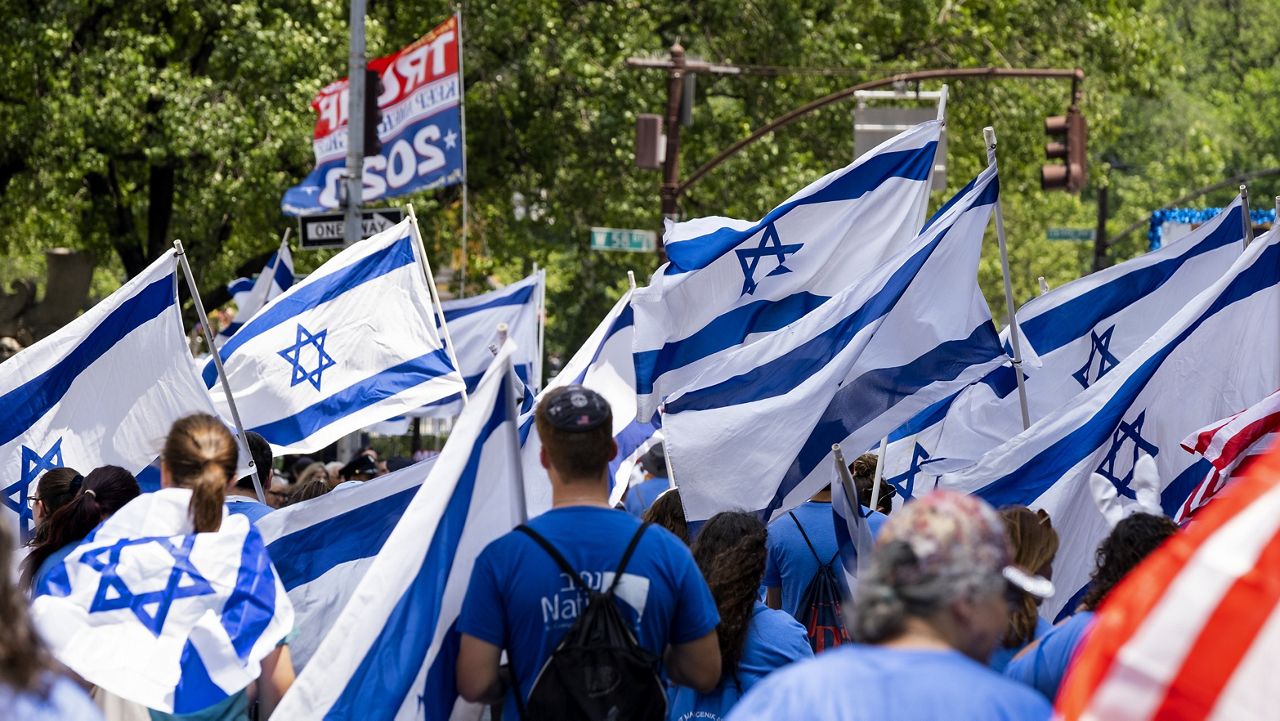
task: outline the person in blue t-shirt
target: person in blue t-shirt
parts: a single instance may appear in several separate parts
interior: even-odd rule
[[[1051,579],[1052,567],[1060,542],[1049,516],[1044,510],[1033,511],[1025,506],[1014,505],[1001,508],[999,512],[1008,533],[1013,551],[1014,565],[1029,573]],[[989,667],[996,671],[1003,671],[1011,659],[1030,643],[1044,635],[1053,626],[1038,614],[1043,599],[1024,593],[1020,599],[1013,599],[1009,628],[1002,642],[993,652],[988,662]]]
[[[476,559],[457,625],[461,638],[457,667],[458,693],[469,702],[505,703],[503,719],[518,719],[515,692],[526,701],[543,666],[587,603],[587,598],[544,549],[525,533],[514,531],[491,542]],[[549,391],[536,407],[535,422],[542,444],[540,461],[547,470],[552,489],[552,508],[526,524],[549,542],[593,589],[604,590],[642,523],[630,514],[612,509],[608,502],[607,466],[618,450],[612,436],[612,415],[607,402],[597,393],[576,384]],[[615,600],[624,620],[630,624],[640,645],[661,661],[670,681],[701,691],[711,691],[720,679],[721,662],[716,630],[719,618],[714,600],[687,547],[664,529],[649,527],[642,534],[617,588]],[[513,679],[500,673],[500,659],[505,650]]]
[[[1177,531],[1177,525],[1166,516],[1141,513],[1136,513],[1120,521],[1098,548],[1096,567],[1078,612],[1055,626],[1010,661],[1003,671],[1006,676],[1034,688],[1050,700],[1054,700],[1077,649],[1091,626],[1094,613],[1113,588],[1137,565]]]
[[[675,688],[668,714],[669,721],[721,721],[745,692],[770,673],[787,664],[813,655],[804,627],[785,612],[768,608],[758,600],[757,589],[764,571],[767,533],[764,524],[753,514],[723,511],[705,522],[692,548],[693,555],[716,600],[721,619],[717,630],[722,662],[721,680],[714,692],[702,693],[683,687]]]
[[[799,619],[801,611],[799,605],[805,590],[818,572],[821,565],[835,559],[834,564],[843,597],[848,598],[849,590],[843,573],[839,572],[838,546],[835,534],[831,502],[831,490],[829,485],[799,507],[776,518],[769,526],[768,541],[768,555],[764,577],[767,604],[770,608],[783,610]]]
[[[253,524],[272,511],[272,507],[259,501],[251,475],[239,479],[227,489],[225,502],[228,512],[246,516]],[[259,476],[259,480],[265,493],[270,489],[274,473],[273,468],[274,459],[270,445],[260,434],[252,431],[246,431],[246,437],[252,459]]]
[[[818,719],[826,721],[867,721],[892,718],[896,721],[1040,721],[1050,718],[1051,707],[1042,696],[990,670],[983,664],[1006,630],[1009,611],[1008,592],[1011,585],[1039,596],[1051,594],[1053,584],[1010,566],[1011,554],[1005,531],[995,511],[980,498],[939,490],[897,510],[884,525],[869,565],[859,580],[850,627],[854,642],[784,668],[758,683],[731,711],[727,721]]]
[[[623,501],[625,510],[640,519],[656,499],[671,487],[666,466],[666,459],[662,444],[658,443],[647,451],[640,459],[639,465],[644,474],[645,480],[628,488]]]

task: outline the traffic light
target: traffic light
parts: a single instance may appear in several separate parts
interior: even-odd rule
[[[1064,159],[1064,164],[1050,163],[1042,167],[1042,190],[1064,189],[1071,193],[1079,193],[1087,176],[1087,128],[1085,118],[1076,105],[1071,105],[1066,116],[1053,116],[1045,119],[1045,133],[1053,139],[1045,145],[1045,153],[1048,160]]]
[[[382,148],[378,133],[382,117],[378,104],[378,99],[383,91],[380,75],[376,70],[366,68],[365,75],[363,116],[364,120],[363,133],[363,156],[369,156],[378,155]]]

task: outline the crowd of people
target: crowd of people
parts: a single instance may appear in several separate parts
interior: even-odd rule
[[[941,490],[897,504],[891,486],[874,482],[875,455],[862,455],[849,467],[876,546],[852,589],[842,570],[829,487],[766,526],[755,513],[729,509],[701,523],[688,523],[659,444],[640,459],[641,473],[617,508],[609,502],[608,466],[616,454],[610,406],[600,395],[579,385],[548,391],[536,407],[535,423],[552,492],[552,508],[494,541],[476,559],[458,623],[457,691],[463,699],[488,705],[492,719],[602,718],[689,721],[775,719],[1048,719],[1053,698],[1098,606],[1117,583],[1178,528],[1166,517],[1137,513],[1120,522],[1099,548],[1089,590],[1066,618],[1054,625],[1040,612],[1061,540],[1048,514],[1023,507],[992,508],[978,498]],[[29,618],[29,599],[62,582],[58,566],[104,522],[143,494],[135,477],[125,469],[104,465],[83,475],[67,467],[44,472],[30,498],[35,527],[29,544],[17,555],[10,534],[0,534],[0,560],[20,569],[17,578],[0,577],[0,706],[11,719],[267,719],[295,676],[286,637],[263,661],[257,682],[204,711],[177,715],[139,707],[75,677],[47,653]],[[223,423],[210,415],[193,415],[174,424],[160,452],[161,494],[181,494],[190,512],[184,528],[154,527],[155,535],[216,532],[232,513],[256,523],[276,508],[353,488],[391,470],[369,449],[335,468],[303,457],[278,474],[267,442],[248,433],[248,446],[270,502],[260,503],[251,477],[237,479],[238,445]]]

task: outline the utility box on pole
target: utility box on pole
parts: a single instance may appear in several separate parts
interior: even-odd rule
[[[652,170],[661,169],[665,158],[665,137],[662,131],[663,120],[661,116],[656,114],[641,114],[637,116],[635,163],[638,168]]]

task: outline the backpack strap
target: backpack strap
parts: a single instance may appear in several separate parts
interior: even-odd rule
[[[836,553],[831,559],[824,563],[818,554],[815,547],[808,536],[799,520],[790,510],[788,514],[791,518],[800,532],[816,562],[819,564],[820,568],[830,568],[832,564],[839,556],[839,550],[837,549]]]
[[[613,581],[606,593],[608,595],[612,596],[621,579],[628,564],[642,536],[651,523],[647,522],[643,522],[634,534],[627,547],[615,572]]]
[[[569,576],[580,589],[589,596],[595,593],[581,578],[577,572],[550,542],[527,525],[521,524],[514,529],[525,534],[537,543],[553,560],[559,567],[562,572]]]

